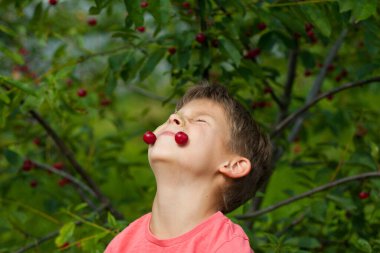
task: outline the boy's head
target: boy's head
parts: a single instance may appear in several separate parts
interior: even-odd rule
[[[272,150],[270,142],[267,136],[260,129],[258,125],[253,119],[248,111],[242,105],[229,95],[225,87],[218,85],[210,85],[206,83],[202,83],[189,89],[185,94],[178,102],[176,108],[177,111],[192,101],[200,99],[207,99],[221,106],[225,113],[229,131],[229,136],[226,136],[227,149],[231,152],[246,158],[250,161],[250,169],[248,174],[240,177],[233,177],[227,176],[227,185],[224,186],[220,198],[219,210],[225,213],[229,213],[253,197],[258,189],[265,181],[269,174],[269,166]]]

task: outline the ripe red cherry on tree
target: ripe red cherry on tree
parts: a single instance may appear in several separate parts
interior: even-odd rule
[[[23,164],[22,169],[25,171],[30,171],[34,166],[33,162],[30,160],[28,159],[24,161]]]
[[[39,183],[35,180],[32,180],[30,183],[30,187],[32,188],[36,188],[38,184]]]
[[[143,8],[147,8],[149,5],[150,4],[146,1],[142,1],[140,4],[140,7]]]
[[[64,187],[65,185],[70,183],[71,181],[67,178],[61,178],[58,182],[59,186]]]
[[[370,196],[369,192],[365,192],[363,191],[359,193],[358,196],[360,199],[366,199]]]
[[[257,29],[261,31],[265,30],[267,27],[266,23],[262,22],[261,22],[257,24]]]
[[[199,33],[195,36],[197,37],[195,38],[197,42],[201,44],[205,43],[207,38],[205,34],[203,33]]]
[[[137,27],[136,30],[142,33],[145,32],[145,27],[143,26],[139,26],[141,27]]]
[[[183,8],[188,9],[191,7],[190,3],[188,2],[183,2],[182,5]]]
[[[58,162],[53,164],[53,168],[54,168],[58,170],[62,170],[64,166],[63,164],[64,163]]]
[[[89,26],[96,26],[97,24],[97,20],[94,18],[92,18],[87,21],[87,22]]]
[[[178,131],[175,135],[175,140],[177,144],[181,145],[185,145],[188,141],[188,135],[185,133],[181,131],[179,133]]]
[[[77,92],[77,95],[80,97],[84,97],[88,94],[87,93],[86,89],[81,88],[81,90],[80,88]]]
[[[175,47],[170,47],[169,49],[168,47],[168,52],[170,55],[174,55],[176,52],[177,51]]]
[[[250,50],[243,56],[247,59],[253,59],[257,57],[261,52],[260,48],[257,48]]]
[[[143,135],[143,139],[145,143],[150,144],[154,144],[157,138],[156,137],[154,133],[150,131],[148,131]]]
[[[58,0],[49,0],[49,4],[54,6],[55,5],[58,3]]]

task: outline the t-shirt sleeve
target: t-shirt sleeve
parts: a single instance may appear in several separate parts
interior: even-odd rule
[[[252,249],[250,247],[249,240],[245,238],[238,236],[239,237],[235,237],[230,240],[223,243],[215,252],[216,253],[237,253],[235,252],[244,253],[254,253]]]

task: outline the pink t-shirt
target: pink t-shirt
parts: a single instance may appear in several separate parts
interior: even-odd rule
[[[249,239],[241,227],[234,223],[220,212],[217,212],[206,220],[188,232],[177,237],[163,240],[156,238],[150,231],[149,226],[151,217],[151,213],[146,214],[132,223],[114,238],[106,248],[105,253],[165,253],[237,253],[253,253],[249,243]]]

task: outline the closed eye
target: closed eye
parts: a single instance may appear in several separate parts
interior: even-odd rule
[[[195,121],[200,122],[206,123],[206,121],[202,119],[198,119]]]

